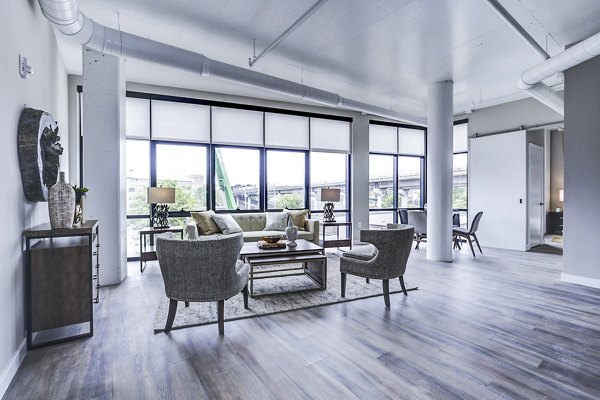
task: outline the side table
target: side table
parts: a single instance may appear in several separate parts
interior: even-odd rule
[[[173,226],[166,228],[144,228],[139,231],[140,249],[140,272],[144,273],[146,261],[150,261],[157,260],[156,252],[156,248],[154,244],[154,235],[163,234],[168,232],[177,233],[181,234],[181,239],[183,239],[183,227],[179,226]],[[150,244],[147,243],[147,236],[150,236]]]
[[[322,233],[319,243],[321,247],[326,248],[331,248],[348,247],[352,248],[352,224],[350,221],[346,222],[330,222],[320,221],[320,225]],[[326,238],[326,227],[336,227],[336,239]],[[346,227],[347,229],[348,235],[340,238],[340,227]]]

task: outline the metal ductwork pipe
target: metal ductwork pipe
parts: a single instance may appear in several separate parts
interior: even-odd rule
[[[333,107],[374,115],[424,126],[426,125],[426,119],[395,112],[387,109],[347,99],[333,93],[232,65],[213,60],[201,54],[123,32],[98,24],[83,14],[78,8],[76,0],[38,0],[44,16],[57,27],[60,32],[71,37],[83,45],[102,53],[133,58],[198,73],[202,76],[212,76],[254,87]]]

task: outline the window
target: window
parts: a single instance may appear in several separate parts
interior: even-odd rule
[[[198,145],[178,144],[170,144],[160,143],[156,145],[156,186],[171,187],[176,189],[175,196],[175,203],[170,205],[170,210],[174,212],[182,210],[187,211],[192,211],[205,210],[207,207],[207,189],[206,184],[207,172],[206,168],[207,164],[207,151],[205,146]]]
[[[310,118],[310,127],[311,149],[317,151],[336,151],[348,153],[350,152],[350,135],[351,127],[350,122],[318,118]]]
[[[137,215],[137,218],[128,218],[126,226],[127,232],[127,257],[135,257],[139,256],[139,230],[149,226],[149,208],[146,191],[150,181],[150,142],[146,140],[133,140],[127,139],[126,144],[126,191],[127,195],[126,204],[127,215],[132,216]]]
[[[300,116],[271,113],[265,113],[265,146],[275,148],[300,149],[308,150],[309,146],[309,118]]]
[[[459,121],[453,128],[453,184],[452,199],[453,209],[458,210],[460,215],[460,225],[466,228],[468,221],[467,209],[468,207],[468,123],[465,121]]]
[[[422,157],[402,156],[398,156],[398,208],[418,208],[422,207],[421,202],[421,182],[423,159]]]
[[[320,201],[320,188],[333,188],[340,189],[340,202],[334,203],[335,211],[348,210],[347,197],[348,167],[348,158],[347,154],[318,152],[310,152],[310,172],[311,190],[310,209],[316,211],[322,210],[325,202]]]
[[[196,142],[208,143],[210,140],[210,107],[201,105],[181,103],[168,101],[160,101],[152,100],[152,139],[175,141]]]
[[[212,139],[213,143],[238,145],[259,146],[263,145],[263,112],[228,108],[212,107]]]
[[[305,208],[305,178],[306,170],[305,166],[306,156],[306,152],[296,151],[288,151],[268,150],[266,155],[267,199],[267,209],[300,208]]]
[[[425,156],[425,135],[424,130],[420,129],[405,128],[401,127],[402,128],[398,128],[398,154],[409,155],[414,155]]]
[[[369,157],[369,209],[394,209],[394,156],[371,154]]]
[[[261,209],[260,198],[260,150],[256,149],[225,147],[215,147],[215,210],[257,210]]]
[[[146,99],[130,98],[126,98],[126,137],[131,138],[150,139],[150,100]]]

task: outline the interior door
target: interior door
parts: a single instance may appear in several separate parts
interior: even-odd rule
[[[543,148],[537,145],[529,143],[528,148],[528,232],[528,249],[538,245],[543,244],[544,234],[543,226],[544,206],[544,159]]]

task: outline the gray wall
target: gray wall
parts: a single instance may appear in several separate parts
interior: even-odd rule
[[[469,120],[469,136],[473,136],[475,133],[482,134],[505,130],[520,130],[522,126],[530,126],[550,123],[563,120],[562,116],[534,99],[529,98],[482,109],[476,110],[471,114],[467,116]]]
[[[48,221],[47,203],[31,203],[24,199],[17,156],[16,137],[18,120],[24,104],[34,108],[49,111],[59,123],[59,132],[64,152],[61,158],[61,169],[68,173],[68,161],[69,147],[68,142],[67,75],[61,59],[53,30],[42,15],[36,1],[7,1],[0,17],[0,41],[2,50],[0,54],[0,119],[3,125],[3,145],[0,149],[0,170],[2,174],[2,195],[0,199],[0,208],[2,212],[2,239],[0,243],[0,319],[0,396],[1,398],[24,354],[25,325],[24,316],[24,279],[22,231]],[[26,56],[35,73],[28,79],[22,79],[18,72],[18,54]]]
[[[564,143],[565,159],[564,246],[564,270],[563,279],[583,283],[600,286],[600,247],[598,243],[600,235],[600,157],[600,57],[597,57],[565,72],[565,128]]]

